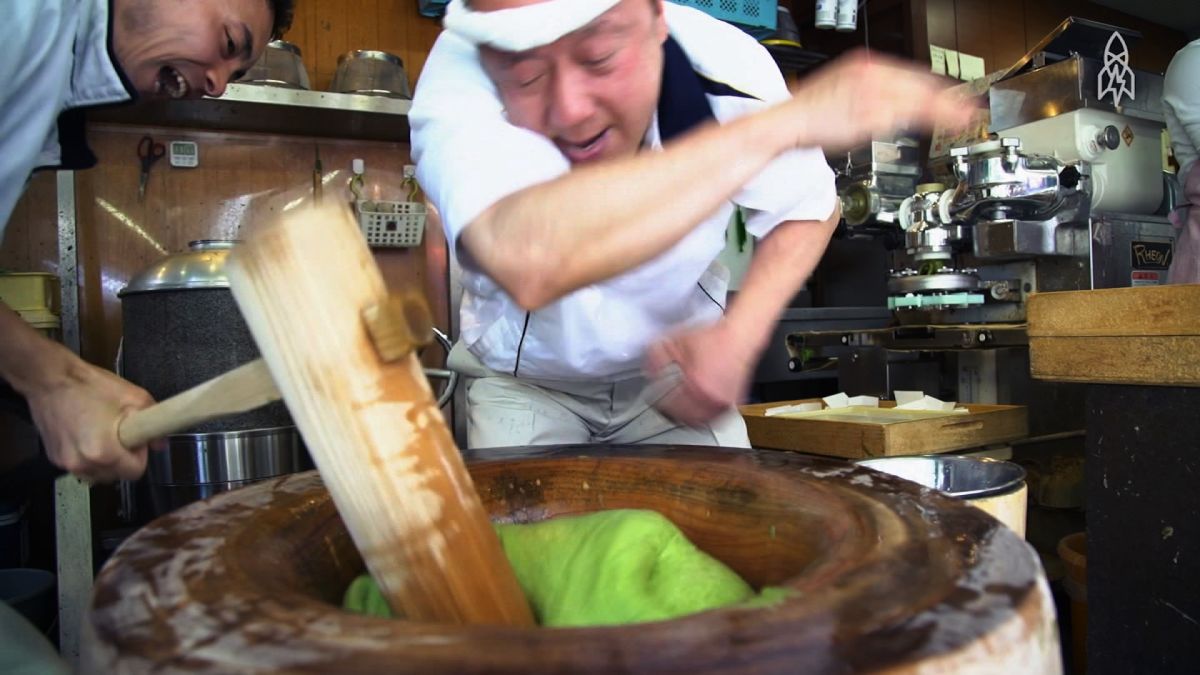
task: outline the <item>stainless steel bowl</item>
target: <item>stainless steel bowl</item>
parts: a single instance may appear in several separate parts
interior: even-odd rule
[[[970,499],[1001,494],[1019,487],[1026,477],[1025,471],[1020,465],[1005,461],[961,456],[925,455],[921,456],[900,456],[862,460],[856,463],[871,469],[899,477],[959,498]]]
[[[355,50],[340,56],[330,89],[334,92],[373,95],[409,99],[411,95],[407,77],[401,58],[387,52],[370,50]]]
[[[310,79],[303,63],[300,49],[292,43],[281,40],[270,41],[261,57],[238,82],[243,83],[294,89],[310,89]]]

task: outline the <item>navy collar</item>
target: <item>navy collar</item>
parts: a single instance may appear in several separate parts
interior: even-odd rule
[[[662,80],[658,105],[658,123],[661,142],[665,144],[669,141],[706,122],[715,119],[712,108],[707,99],[699,77],[677,41],[668,36],[663,46],[664,52]]]
[[[683,49],[675,39],[669,36],[663,44],[664,54],[662,80],[658,105],[658,123],[661,142],[665,143],[708,121],[716,119],[707,96],[733,96],[745,98],[755,98],[728,85],[705,77],[696,71]]]

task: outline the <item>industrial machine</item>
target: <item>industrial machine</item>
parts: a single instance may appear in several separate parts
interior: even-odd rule
[[[899,201],[890,189],[920,173],[881,158],[900,159],[908,146],[876,142],[849,157],[856,170],[841,169],[839,187],[850,236],[882,236],[890,251],[886,303],[896,321],[886,328],[790,332],[786,339],[792,370],[811,369],[813,359],[836,359],[840,390],[889,397],[895,389],[921,389],[951,400],[985,403],[1029,403],[1039,398],[1058,413],[1043,420],[1031,409],[1031,430],[1035,433],[1080,427],[1061,411],[1082,408],[1066,388],[1042,391],[1028,376],[1025,304],[1030,293],[1163,283],[1173,250],[1173,229],[1164,215],[1171,207],[1162,164],[1161,76],[1128,69],[1128,44],[1141,36],[1135,32],[1072,17],[1011,68],[964,87],[987,96],[987,136],[950,143],[936,138],[928,169],[938,182],[917,185]]]
[[[1105,101],[1098,90],[1101,68],[1096,60],[1074,53],[1065,59],[994,83],[987,92],[993,139],[952,148],[932,169],[946,183],[924,186],[900,205],[897,219],[906,236],[906,248],[896,258],[889,282],[889,304],[903,323],[1018,322],[1025,318],[1024,300],[1029,292],[1113,287],[1159,283],[1164,279],[1173,243],[1173,230],[1165,217],[1157,215],[1163,207],[1161,77],[1129,71],[1139,95],[1116,105]],[[1084,33],[1109,30],[1099,24],[1064,24]]]
[[[838,166],[840,158],[831,158],[836,174],[836,184],[842,203],[843,217],[848,225],[860,233],[887,234],[896,222],[901,203],[915,192],[922,171],[918,143],[914,138],[898,136],[891,138],[873,140],[868,144],[845,153],[844,165]]]

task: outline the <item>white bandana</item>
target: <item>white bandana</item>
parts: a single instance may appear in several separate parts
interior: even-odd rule
[[[504,51],[519,52],[547,45],[583,27],[617,4],[621,0],[546,0],[521,7],[485,12],[474,11],[464,5],[464,0],[451,0],[447,7],[443,25],[446,30],[476,45],[487,45]]]

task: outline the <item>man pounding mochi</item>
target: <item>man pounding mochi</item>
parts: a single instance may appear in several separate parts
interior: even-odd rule
[[[468,446],[481,447],[563,443],[671,443],[749,446],[737,405],[781,311],[813,271],[840,216],[834,182],[819,146],[843,148],[895,128],[961,123],[968,109],[941,95],[933,76],[865,52],[838,61],[789,92],[773,59],[752,37],[697,10],[655,0],[451,0],[442,32],[421,74],[410,115],[418,179],[438,211],[464,274],[460,340],[451,353],[448,365],[468,376]],[[717,261],[735,203],[745,210],[747,232],[762,239],[735,301],[726,305],[727,273]]]

